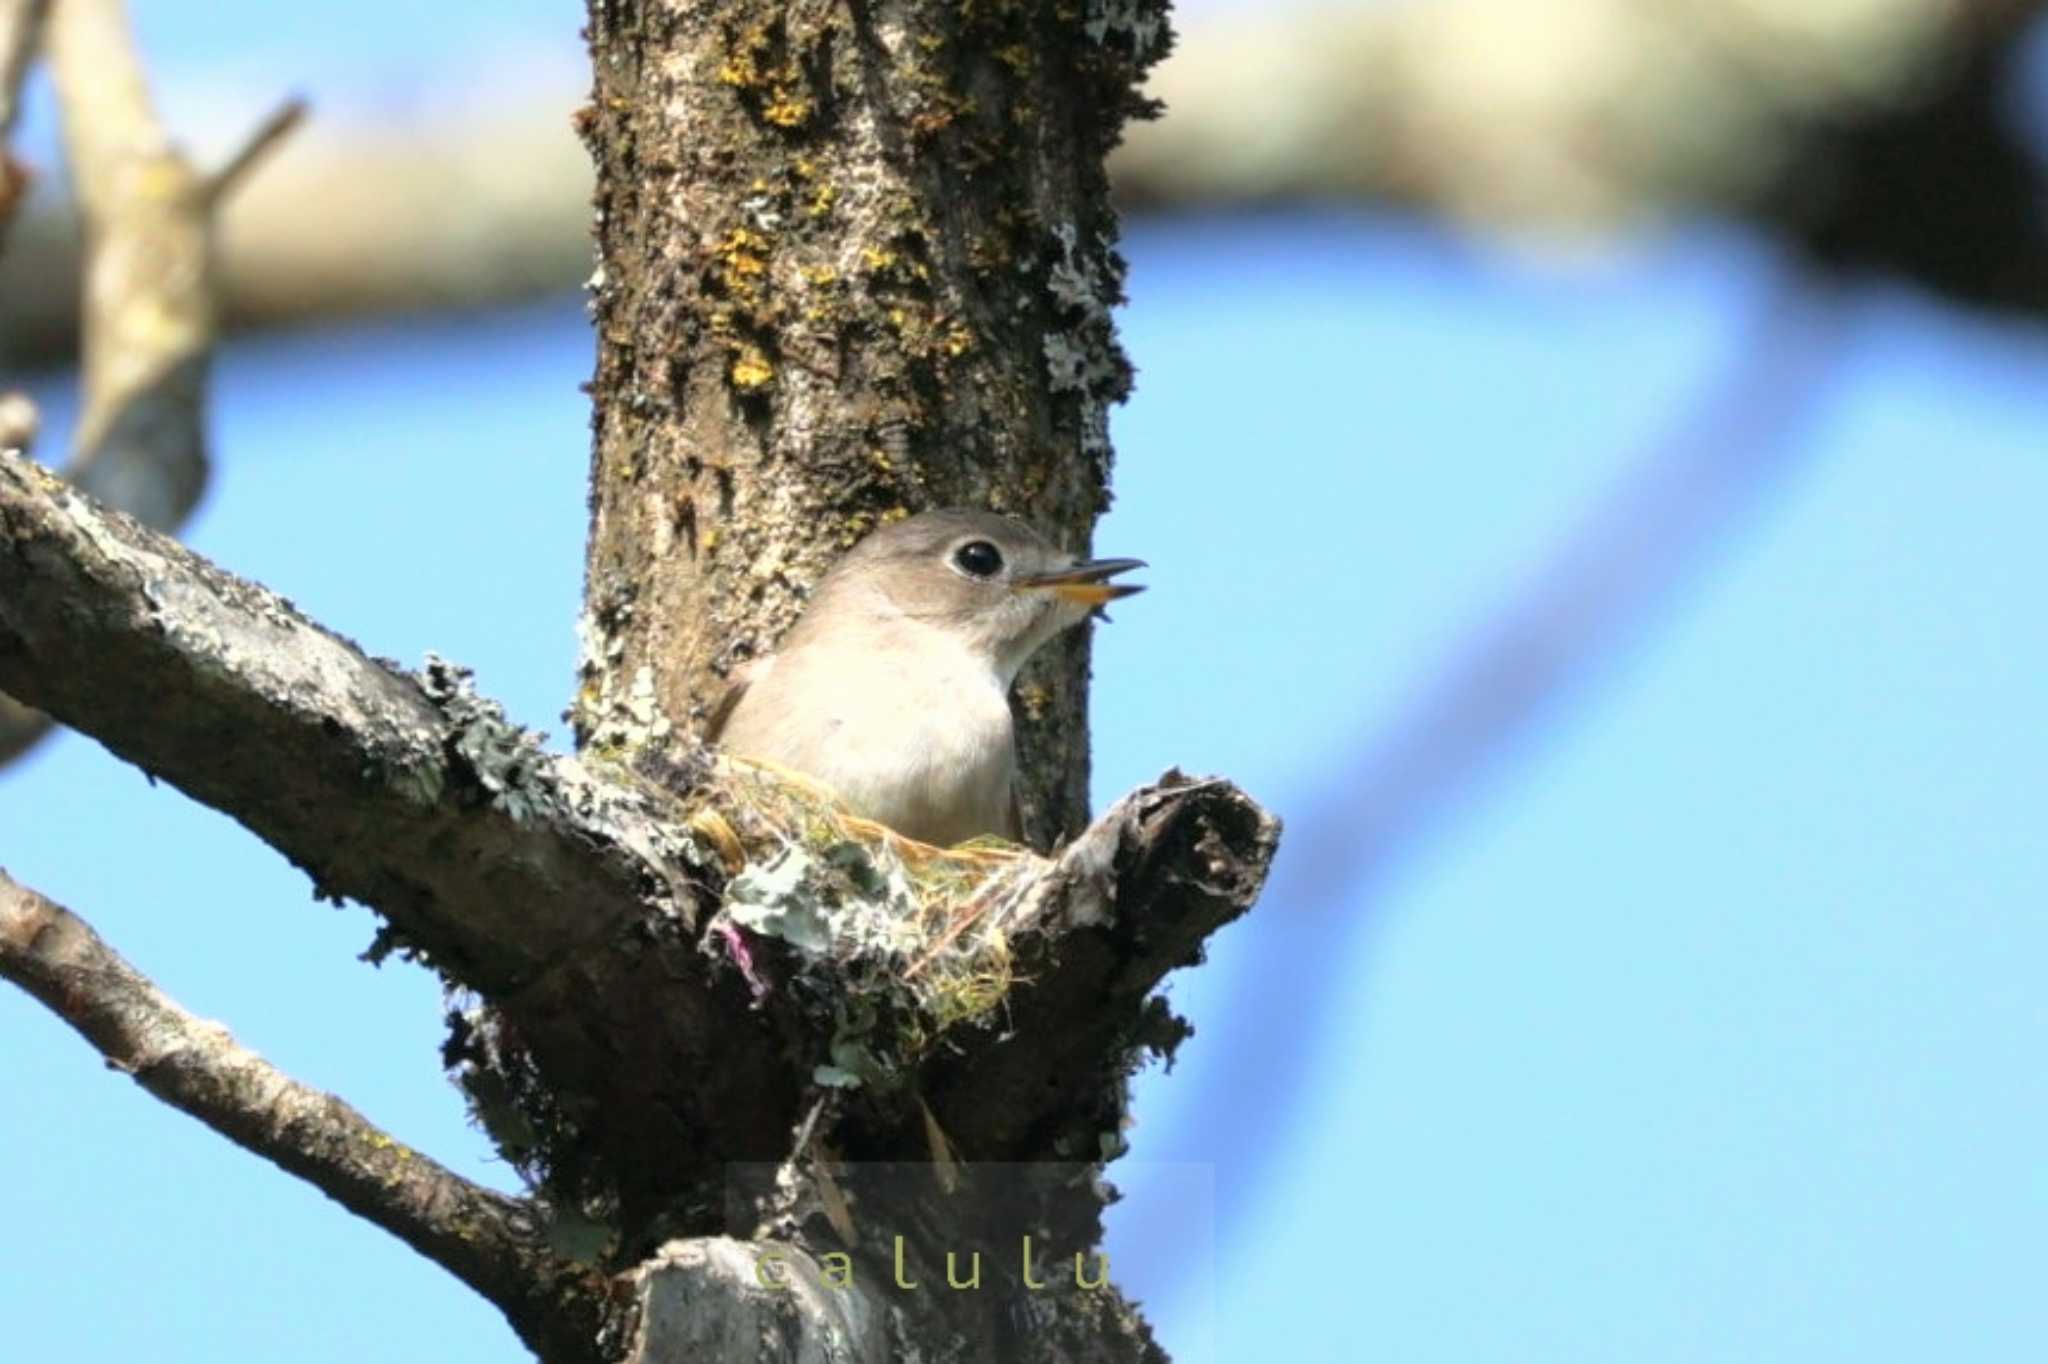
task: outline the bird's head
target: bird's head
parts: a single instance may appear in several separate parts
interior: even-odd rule
[[[855,618],[897,617],[932,625],[988,660],[1006,686],[1032,653],[1057,633],[1085,619],[1111,601],[1143,591],[1141,586],[1109,581],[1116,575],[1145,565],[1130,558],[1083,559],[1056,548],[1027,524],[1006,515],[962,509],[945,509],[922,513],[880,528],[858,544],[821,582],[810,614]]]

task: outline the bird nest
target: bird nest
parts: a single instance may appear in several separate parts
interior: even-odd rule
[[[817,1067],[815,1079],[825,1086],[889,1088],[951,1028],[987,1022],[999,1011],[1014,981],[1010,937],[1029,916],[1035,888],[1053,864],[1029,849],[990,837],[943,849],[920,843],[850,812],[829,789],[802,773],[723,755],[687,813],[687,828],[721,861],[728,875],[723,907],[711,930],[762,999],[782,985],[829,1012],[830,1056]],[[786,943],[798,968],[791,979],[773,982],[755,950],[761,937]]]

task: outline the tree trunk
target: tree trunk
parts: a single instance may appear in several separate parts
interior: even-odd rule
[[[1014,512],[1080,551],[1108,497],[1107,409],[1131,383],[1110,319],[1123,279],[1103,161],[1140,101],[1135,84],[1168,44],[1164,2],[1054,5],[903,0],[875,3],[593,3],[588,34],[597,81],[579,123],[597,164],[596,366],[591,528],[576,728],[582,748],[606,756],[661,748],[672,733],[700,730],[734,666],[770,650],[822,570],[874,526],[931,506],[961,504]],[[1095,1198],[1009,1175],[945,1198],[926,1178],[877,1179],[861,1170],[860,1281],[850,1297],[816,1299],[882,1331],[892,1353],[914,1345],[962,1358],[1140,1358],[1152,1349],[1141,1324],[1113,1298],[1068,1292],[1034,1332],[1014,1274],[980,1295],[933,1290],[938,1245],[956,1249],[975,1222],[1006,1248],[1049,1219],[1087,1248],[1100,1236]],[[1078,833],[1087,818],[1086,632],[1077,630],[1043,653],[1016,689],[1025,827],[1041,842]],[[688,1310],[665,1316],[651,1286],[647,1323],[672,1322],[702,1348],[709,1297],[733,1307],[733,1286],[698,1278],[725,1264],[749,1288],[753,1255],[736,1244],[662,1269]],[[874,1247],[906,1244],[926,1291],[881,1296]],[[870,1155],[902,1157],[887,1122],[869,1136]],[[731,1339],[753,1340],[752,1309],[739,1313]]]
[[[1107,408],[1131,382],[1111,321],[1123,274],[1103,163],[1127,116],[1144,108],[1134,87],[1168,42],[1163,4],[778,3],[593,3],[588,33],[596,78],[593,102],[578,120],[597,164],[596,366],[591,529],[576,726],[580,746],[605,757],[645,750],[703,724],[734,666],[770,650],[830,561],[879,524],[931,506],[961,504],[1014,512],[1080,551],[1108,497]],[[1062,1332],[1032,1334],[1014,1274],[981,1295],[934,1291],[935,1245],[953,1247],[978,1218],[1005,1248],[1062,1203],[1061,1231],[1090,1247],[1099,1236],[1094,1194],[1019,1199],[1016,1175],[948,1200],[917,1178],[878,1181],[862,1170],[862,1271],[851,1296],[815,1300],[867,1323],[872,1341],[971,1358],[1139,1358],[1151,1349],[1142,1325],[1113,1298],[1066,1293]],[[1025,827],[1041,842],[1081,830],[1087,806],[1086,632],[1072,632],[1038,659],[1016,689]],[[735,1242],[650,1272],[648,1328],[669,1323],[698,1348],[723,1337],[707,1324],[753,1296],[715,1278],[722,1264],[748,1289],[754,1258]],[[878,1296],[876,1252],[906,1232],[925,1292]],[[732,1321],[732,1341],[755,1339],[752,1307]],[[1041,1218],[1002,1227],[998,1207]],[[900,1156],[886,1137],[871,1137],[872,1154]]]

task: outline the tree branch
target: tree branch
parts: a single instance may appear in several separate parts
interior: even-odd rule
[[[252,168],[272,152],[284,139],[304,122],[309,106],[305,100],[295,97],[284,101],[253,128],[230,158],[207,178],[207,196],[210,201],[219,201],[235,191],[244,181]]]
[[[208,480],[203,407],[206,372],[217,333],[213,241],[215,210],[232,181],[297,122],[304,109],[294,101],[264,123],[243,152],[219,176],[203,176],[171,143],[148,101],[146,83],[119,0],[66,0],[49,14],[47,46],[63,113],[68,156],[85,213],[84,400],[75,446],[64,476],[103,501],[161,529],[175,529],[189,516]],[[48,729],[47,717],[0,696],[0,766],[26,750]]]
[[[223,1028],[192,1016],[118,955],[83,920],[0,872],[0,973],[44,1004],[149,1093],[311,1185],[435,1262],[504,1310],[524,1340],[546,1358],[589,1356],[598,1314],[591,1275],[554,1256],[531,1205],[472,1183],[389,1136],[340,1099],[295,1081],[235,1041]],[[578,1313],[577,1298],[592,1300]]]
[[[663,787],[544,752],[444,664],[412,677],[308,621],[272,592],[224,574],[170,539],[101,509],[35,464],[0,453],[0,685],[97,738],[118,755],[236,818],[313,875],[319,894],[362,900],[389,921],[391,940],[498,1005],[591,1158],[641,1184],[621,1195],[633,1208],[652,1208],[699,1184],[716,1187],[725,1161],[782,1160],[812,1065],[828,1056],[832,1035],[756,1000],[745,976],[704,932],[727,875],[724,862],[688,828],[685,799],[713,781],[701,756]],[[1249,905],[1272,855],[1278,825],[1228,785],[1172,779],[1122,801],[1056,861],[1039,866],[1014,935],[1022,968],[1011,1006],[1029,1032],[965,1031],[959,1061],[935,1072],[932,1102],[971,1158],[1022,1158],[1103,1117],[1130,1049],[1149,1043],[1145,995],[1165,972],[1194,958],[1203,935]]]
[[[49,722],[47,717],[0,690],[0,767],[13,760],[47,730]],[[0,392],[0,451],[22,456],[30,454],[40,427],[40,414],[32,400],[23,392]]]
[[[322,129],[238,193],[220,225],[222,312],[236,327],[288,325],[366,315],[481,308],[571,291],[590,273],[590,165],[564,116],[588,85],[587,69],[577,69],[552,100],[523,80],[517,109],[477,114],[472,99],[463,115],[397,128]],[[79,336],[77,225],[71,206],[41,198],[22,213],[13,258],[0,263],[0,364],[25,368],[69,363]]]
[[[815,1263],[800,1248],[751,1244],[720,1236],[669,1243],[635,1269],[634,1276],[642,1304],[637,1327],[622,1364],[662,1364],[683,1360],[738,1360],[754,1358],[762,1338],[781,1338],[789,1364],[825,1364],[829,1361],[876,1364],[893,1357],[885,1333],[886,1309],[864,1293],[857,1306],[854,1293],[824,1286]],[[782,1287],[771,1290],[763,1281],[762,1256],[772,1252]]]
[[[0,685],[97,738],[124,759],[235,816],[313,875],[320,894],[353,897],[379,907],[412,944],[463,983],[491,995],[514,992],[588,935],[589,921],[561,911],[564,903],[582,904],[582,915],[641,902],[647,858],[590,848],[601,832],[651,849],[663,846],[643,812],[574,814],[567,807],[568,764],[554,764],[520,731],[468,711],[465,734],[418,679],[313,624],[269,590],[224,573],[169,538],[99,506],[48,471],[17,457],[0,454]],[[469,733],[520,747],[516,755],[462,757],[451,748]]]

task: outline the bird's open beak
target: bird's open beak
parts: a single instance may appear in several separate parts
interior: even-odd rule
[[[1087,561],[1059,571],[1017,579],[1015,586],[1020,590],[1046,591],[1066,601],[1098,608],[1108,602],[1144,591],[1143,585],[1111,583],[1107,580],[1117,574],[1146,566],[1145,561],[1129,558],[1111,558]]]

